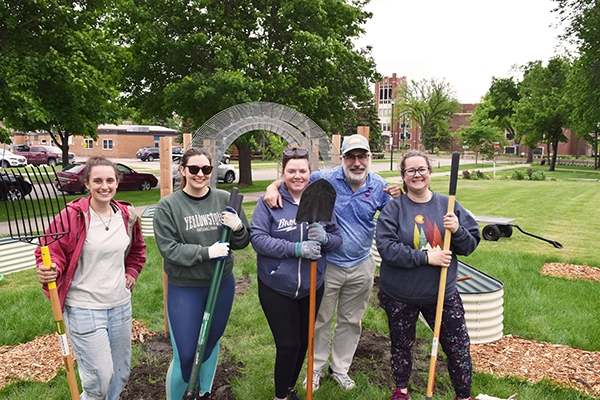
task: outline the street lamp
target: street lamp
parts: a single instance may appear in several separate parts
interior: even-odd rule
[[[402,125],[403,130],[402,137],[402,142],[403,152],[405,149],[405,142],[407,133],[406,118],[406,114],[404,111],[402,115],[403,120]]]
[[[391,150],[390,159],[390,171],[393,171],[393,157],[394,137],[394,107],[395,101],[393,98],[391,101],[392,110],[391,119],[391,123],[390,152]]]

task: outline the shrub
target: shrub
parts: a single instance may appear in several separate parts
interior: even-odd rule
[[[545,175],[543,171],[535,171],[530,177],[531,180],[538,181],[542,181],[546,179]]]
[[[470,170],[463,170],[462,173],[463,178],[466,179],[471,179],[471,175],[469,171]]]
[[[532,175],[534,172],[534,170],[530,168],[528,168],[526,174],[527,172],[527,176],[529,177],[530,180],[532,176]]]
[[[514,180],[524,180],[525,178],[524,174],[520,171],[518,170],[514,170],[511,177]]]

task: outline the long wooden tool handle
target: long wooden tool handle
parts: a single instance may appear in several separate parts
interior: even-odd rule
[[[443,312],[443,308],[447,278],[447,272],[448,268],[442,267],[440,273],[440,278],[434,328],[434,332],[432,344],[432,351],[430,361],[426,399],[431,400],[433,393],[436,368],[439,339]],[[452,155],[449,195],[447,213],[454,212],[455,199],[458,176],[459,160],[460,154],[455,151]],[[443,250],[450,250],[452,232],[446,228],[444,237]]]
[[[312,400],[313,388],[314,349],[314,334],[315,326],[316,304],[316,285],[317,265],[316,261],[311,261],[310,268],[310,282],[309,305],[308,337],[308,348],[307,371],[306,400]]]
[[[79,391],[75,374],[72,357],[70,351],[68,340],[59,299],[56,287],[56,282],[50,282],[48,285],[50,299],[59,340],[63,361],[65,365],[66,372],[72,400],[77,400],[80,398]],[[51,267],[52,263],[48,246],[41,246],[41,253],[44,266]]]

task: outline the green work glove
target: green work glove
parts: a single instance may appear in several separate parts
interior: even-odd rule
[[[307,258],[313,260],[315,260],[321,257],[321,246],[318,242],[314,241],[306,241],[302,242],[297,242],[295,246],[295,253],[296,257]]]

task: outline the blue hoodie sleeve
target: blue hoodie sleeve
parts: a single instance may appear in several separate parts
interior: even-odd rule
[[[253,214],[250,231],[250,240],[253,247],[257,254],[271,257],[277,255],[283,258],[296,257],[295,252],[295,241],[292,241],[276,238],[271,235],[272,215],[272,211],[264,201],[264,197],[260,197]]]

